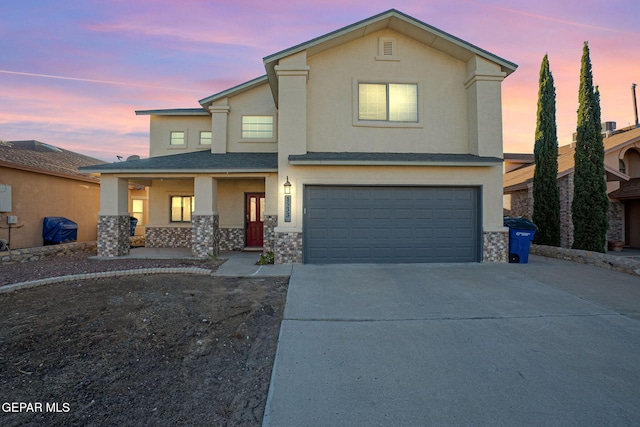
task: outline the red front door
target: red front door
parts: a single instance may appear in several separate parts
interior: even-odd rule
[[[265,198],[265,193],[246,193],[246,203],[245,214],[246,222],[245,226],[246,232],[245,247],[262,247],[263,245]]]

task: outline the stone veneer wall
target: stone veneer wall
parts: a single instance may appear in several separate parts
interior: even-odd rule
[[[146,228],[145,243],[146,247],[181,247],[192,248],[192,231],[191,227],[187,228],[183,227],[155,227],[147,226]]]
[[[219,247],[220,251],[241,251],[245,248],[244,239],[244,228],[220,228],[219,231],[220,236],[219,239]]]
[[[285,233],[279,232],[274,235],[274,246],[275,264],[302,263],[303,254],[302,237],[302,233],[291,232]]]
[[[192,254],[197,257],[204,258],[211,255],[217,256],[219,252],[219,242],[220,238],[219,227],[219,215],[192,215],[192,226],[191,230],[192,234]]]
[[[509,238],[508,231],[503,232],[483,232],[483,255],[482,262],[493,262],[504,263],[508,262],[508,246]]]
[[[570,248],[573,242],[573,228],[571,207],[574,193],[573,188],[573,173],[572,173],[558,179],[558,183],[560,194],[560,202],[561,238],[561,247],[566,248]]]
[[[511,193],[511,209],[508,216],[515,217],[520,217],[531,218],[533,210],[532,204],[532,200],[530,201],[529,190],[520,190]]]
[[[615,201],[609,200],[609,207],[608,216],[609,228],[607,234],[607,240],[623,241],[624,231],[624,206],[622,202]]]
[[[129,238],[130,230],[130,219],[129,215],[99,215],[98,222],[97,239],[97,250],[98,256],[107,257],[115,257],[129,254],[130,250],[130,242]]]
[[[71,255],[79,252],[83,252],[95,255],[97,252],[97,242],[92,241],[86,242],[74,242],[28,248],[14,249],[0,253],[0,264],[7,264],[27,262],[40,260],[49,257]]]
[[[263,245],[265,254],[269,252],[275,252],[275,243],[276,239],[274,230],[277,225],[277,215],[265,215],[264,222],[264,241]]]

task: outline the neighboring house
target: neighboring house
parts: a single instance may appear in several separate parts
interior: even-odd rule
[[[503,165],[503,169],[504,173],[510,172],[517,169],[533,164],[535,160],[534,154],[520,153],[504,153],[503,156],[504,161]]]
[[[65,217],[77,223],[77,241],[97,240],[97,217],[100,200],[100,186],[98,178],[79,172],[78,167],[100,163],[100,160],[62,149],[37,141],[30,141],[0,141],[0,238],[8,241],[11,250],[43,245],[42,230],[44,217],[55,216]]]
[[[610,201],[609,214],[609,227],[607,239],[611,241],[623,241],[632,248],[640,248],[640,128],[629,128],[615,132],[609,131],[603,141],[605,150],[605,166],[608,196]],[[505,212],[510,215],[531,218],[533,213],[533,180],[535,165],[531,165],[508,172],[504,176]],[[571,217],[571,205],[573,198],[573,184],[575,144],[571,144],[559,147],[558,166],[558,182],[561,200],[561,247],[571,248],[573,240],[573,225]]]
[[[147,247],[189,247],[199,258],[225,250],[257,249],[274,252],[276,263],[406,262],[507,262],[507,236],[502,213],[502,130],[501,81],[515,70],[517,65],[395,10],[391,10],[264,58],[266,75],[200,100],[201,108],[136,111],[138,115],[150,115],[150,158],[82,168],[101,176],[102,186],[98,249],[102,256],[122,256],[130,251],[126,236],[129,214],[125,189],[131,183],[149,185],[149,209],[146,236]]]

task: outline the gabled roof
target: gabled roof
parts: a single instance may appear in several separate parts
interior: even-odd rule
[[[216,100],[237,95],[261,85],[267,83],[267,76],[263,75],[244,83],[242,83],[233,87],[212,95],[208,97],[204,98],[199,101],[203,108],[207,108]]]
[[[208,150],[194,152],[156,157],[82,167],[81,170],[88,173],[114,174],[119,173],[173,173],[186,172],[190,173],[245,172],[276,172],[278,168],[278,153],[213,153]]]
[[[516,70],[517,65],[452,35],[394,9],[390,10],[347,26],[268,56],[263,59],[272,91],[277,104],[277,78],[275,72],[275,67],[281,59],[306,50],[308,57],[340,45],[366,36],[382,29],[389,28],[450,55],[464,62],[477,55],[501,66],[503,72],[508,75]]]
[[[0,141],[0,167],[4,167],[55,176],[91,182],[99,182],[99,180],[79,171],[79,167],[104,163],[104,161],[63,149],[35,140],[28,140],[24,141]]]
[[[503,179],[503,185],[504,191],[509,192],[524,189],[532,182],[535,170],[535,164],[533,164],[504,174]],[[613,150],[619,149],[623,146],[636,143],[640,140],[640,127],[626,131],[617,133],[603,140],[605,152],[609,152]],[[574,170],[575,163],[574,158],[575,148],[575,144],[558,147],[558,177],[564,176],[570,173]],[[629,177],[614,169],[605,165],[608,180],[628,181]]]

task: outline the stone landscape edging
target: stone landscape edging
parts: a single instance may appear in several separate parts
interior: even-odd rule
[[[557,247],[532,244],[530,250],[531,254],[560,259],[599,267],[617,271],[633,275],[640,276],[640,260],[628,257],[618,256],[612,254],[611,252],[605,253]]]
[[[169,268],[145,268],[125,270],[88,273],[84,273],[72,275],[53,277],[18,283],[0,286],[0,294],[43,285],[79,280],[126,276],[149,274],[188,274],[211,275],[213,270],[203,268],[193,267],[171,267]]]

